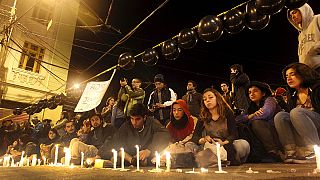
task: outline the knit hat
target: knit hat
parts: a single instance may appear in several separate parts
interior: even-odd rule
[[[157,74],[156,76],[155,74],[154,81],[155,82],[159,82],[164,83],[165,81],[164,80],[164,76],[161,74]]]
[[[248,93],[249,88],[253,87],[251,86],[255,86],[257,87],[263,92],[266,94],[266,98],[267,96],[271,96],[272,94],[271,88],[270,87],[267,83],[256,81],[251,81],[248,87],[247,88],[247,95]]]

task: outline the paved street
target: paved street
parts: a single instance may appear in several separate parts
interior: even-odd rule
[[[316,166],[315,164],[308,165],[286,164],[246,164],[238,167],[227,167],[222,169],[228,172],[228,174],[215,174],[214,172],[217,168],[210,168],[208,173],[194,174],[188,174],[187,171],[192,171],[189,169],[183,169],[183,172],[155,173],[147,172],[152,168],[145,168],[143,173],[134,172],[130,171],[126,172],[115,171],[108,169],[100,169],[94,168],[82,169],[77,167],[73,168],[44,166],[32,167],[16,167],[8,168],[0,167],[0,180],[9,179],[35,179],[39,180],[50,179],[118,179],[151,179],[198,179],[238,179],[236,180],[243,179],[320,179],[320,174],[314,174],[313,171]],[[260,173],[252,174],[245,173],[251,166],[253,171],[257,171]],[[272,170],[272,173],[267,173],[267,170]],[[195,169],[196,173],[200,171],[200,169]]]

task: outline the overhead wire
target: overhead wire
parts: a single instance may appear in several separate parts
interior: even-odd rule
[[[35,61],[36,61],[40,64],[40,66],[46,70],[48,73],[49,71],[49,75],[50,73],[57,81],[58,82],[61,84],[63,84],[57,79],[59,79],[64,82],[65,82],[67,81],[61,78],[57,75],[48,69],[40,63],[38,62],[36,58]],[[22,50],[23,50],[23,47],[15,41],[13,37],[10,38],[12,42],[16,45]],[[29,56],[31,55],[27,52],[25,53],[29,54]]]
[[[102,60],[103,56],[104,57],[116,47],[120,44],[121,44],[127,40],[141,25],[142,24],[149,18],[157,11],[161,8],[170,1],[168,0],[165,1],[153,11],[145,18],[135,27],[128,33],[122,38],[113,46],[108,50],[94,62],[84,70],[84,72],[90,69],[91,68],[97,63]]]

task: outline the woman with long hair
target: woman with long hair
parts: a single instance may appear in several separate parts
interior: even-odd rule
[[[262,163],[264,161],[272,162],[277,161],[282,161],[281,156],[281,147],[274,124],[274,117],[281,109],[280,105],[279,105],[274,97],[272,97],[272,93],[271,89],[269,85],[263,82],[256,81],[252,81],[247,88],[247,95],[250,99],[249,106],[245,113],[244,113],[236,117],[236,122],[245,124],[253,131],[254,137],[259,139],[261,143],[257,144],[252,138],[250,142],[250,137],[246,137],[245,139],[249,138],[250,145],[254,149],[262,149],[264,153],[258,154],[262,156],[268,156],[266,160],[261,159]]]
[[[245,162],[250,150],[248,142],[244,140],[237,140],[237,131],[235,118],[233,112],[230,107],[219,92],[215,89],[209,88],[204,91],[203,95],[203,99],[201,107],[200,119],[197,124],[193,136],[192,141],[197,144],[204,146],[204,152],[200,152],[196,157],[197,161],[200,166],[206,166],[211,165],[207,162],[201,162],[211,159],[215,156],[214,148],[211,147],[218,143],[226,150],[227,154],[227,160],[230,161],[230,165],[239,165],[244,162]],[[212,152],[209,150],[213,150]]]
[[[289,163],[306,163],[314,161],[315,155],[313,148],[314,145],[320,145],[318,129],[320,129],[320,85],[319,74],[308,66],[301,63],[292,63],[284,68],[282,72],[283,78],[287,82],[288,94],[288,103],[290,111],[288,112],[280,112],[274,117],[275,125],[281,142],[284,147],[285,153],[285,158],[284,162]]]

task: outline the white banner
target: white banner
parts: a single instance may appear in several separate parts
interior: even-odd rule
[[[110,83],[111,79],[107,81],[97,82],[89,82],[86,86],[84,91],[74,111],[75,112],[85,112],[93,109],[97,107],[100,103]]]

